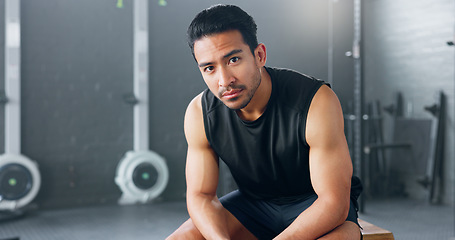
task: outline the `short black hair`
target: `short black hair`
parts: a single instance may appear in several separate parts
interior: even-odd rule
[[[242,35],[244,41],[249,47],[254,56],[254,51],[258,45],[257,36],[257,26],[253,18],[239,7],[234,5],[228,5],[218,4],[220,5],[215,5],[203,10],[199,13],[195,17],[188,28],[187,34],[188,36],[188,43],[194,57],[194,44],[198,39],[215,34],[225,32],[231,30],[238,30]]]

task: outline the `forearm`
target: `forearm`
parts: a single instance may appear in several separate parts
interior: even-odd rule
[[[344,222],[347,216],[347,213],[349,209],[349,204],[342,204],[338,201],[325,201],[321,199],[317,199],[310,207],[299,215],[290,226],[283,231],[280,235],[275,238],[275,240],[294,239],[309,239],[314,240],[329,232]]]
[[[216,196],[213,196],[201,194],[197,194],[195,195],[190,195],[187,199],[188,210],[191,218],[193,222],[205,239],[229,239],[225,211],[226,211]]]

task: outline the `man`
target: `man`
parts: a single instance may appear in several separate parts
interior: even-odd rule
[[[290,70],[266,67],[266,46],[257,42],[255,21],[239,7],[228,5],[217,5],[204,10],[195,17],[188,29],[189,45],[208,89],[194,98],[187,108],[184,125],[188,146],[186,169],[187,193],[187,205],[190,218],[167,239],[360,239],[355,200],[357,196],[352,199],[350,194],[352,171],[352,166],[345,137],[341,107],[336,96],[330,88],[321,81]],[[228,165],[239,189],[219,199],[216,195],[219,170],[219,158]]]

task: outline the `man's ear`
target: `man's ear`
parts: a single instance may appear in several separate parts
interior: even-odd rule
[[[259,67],[261,67],[265,66],[267,57],[266,48],[264,44],[263,43],[259,43],[255,50],[255,60],[256,60]]]

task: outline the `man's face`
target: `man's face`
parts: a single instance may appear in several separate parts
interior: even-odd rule
[[[194,54],[204,80],[210,91],[228,107],[237,110],[246,107],[254,95],[261,82],[261,74],[260,69],[263,65],[255,57],[250,50],[249,46],[245,43],[240,31],[234,30],[204,37],[196,41],[194,45]]]

